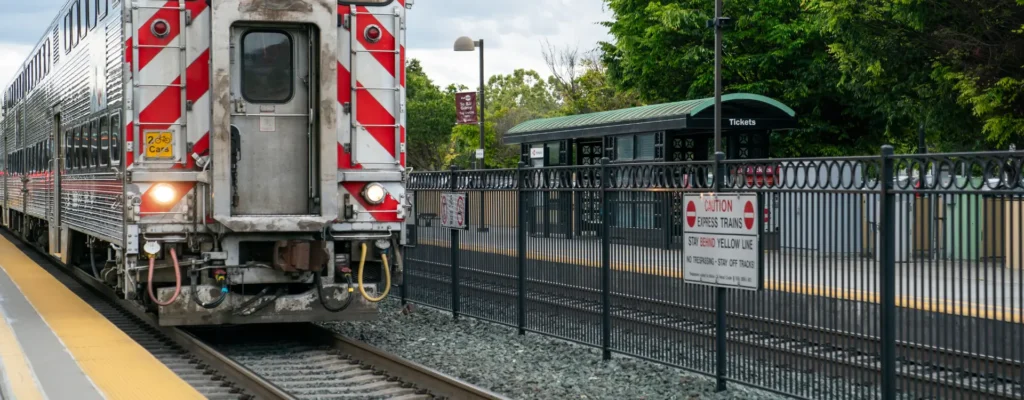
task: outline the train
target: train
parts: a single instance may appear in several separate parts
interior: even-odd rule
[[[0,212],[3,228],[58,262],[109,287],[120,299],[155,313],[161,326],[180,326],[363,320],[375,318],[380,303],[403,278],[401,250],[406,244],[406,218],[412,207],[405,191],[411,168],[406,167],[406,18],[414,0],[67,0],[3,93],[0,150]]]

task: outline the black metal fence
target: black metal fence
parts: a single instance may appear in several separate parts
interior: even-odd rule
[[[819,159],[719,160],[709,162],[587,165],[583,166],[415,173],[410,179],[415,205],[402,299],[452,311],[455,317],[474,317],[602,348],[607,359],[613,352],[635,356],[717,377],[721,387],[729,380],[801,398],[1024,398],[1024,152],[912,155],[896,155],[886,146],[878,156]],[[757,215],[763,249],[764,291],[729,290],[684,283],[682,230],[684,193],[756,193],[762,206]],[[440,194],[452,191],[468,193],[469,230],[455,231],[440,226]]]

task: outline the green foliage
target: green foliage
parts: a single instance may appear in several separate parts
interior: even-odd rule
[[[723,88],[725,92],[753,92],[778,99],[796,109],[802,129],[773,136],[774,156],[863,154],[877,152],[879,144],[892,143],[899,149],[914,149],[918,127],[925,122],[932,150],[966,150],[1001,146],[1024,137],[1024,96],[1020,95],[1024,78],[1024,11],[1022,0],[951,0],[943,3],[926,0],[726,0],[724,14],[734,20],[726,31],[723,46]],[[713,31],[704,24],[713,17],[714,2],[701,0],[605,0],[615,17],[607,24],[615,43],[601,43],[610,77],[621,88],[635,90],[649,103],[713,96]]]
[[[418,60],[412,59],[407,66],[407,165],[416,169],[429,170],[443,169],[446,165],[448,146],[456,117],[456,112],[453,97],[436,86],[424,72]]]

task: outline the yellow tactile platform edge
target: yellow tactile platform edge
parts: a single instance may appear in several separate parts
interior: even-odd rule
[[[10,277],[68,350],[84,372],[108,399],[203,399],[204,397],[114,325],[83,301],[4,238],[0,238],[0,265]]]
[[[0,379],[5,379],[9,390],[6,394],[20,400],[43,400],[44,397],[35,376],[17,339],[1,308],[0,311]]]

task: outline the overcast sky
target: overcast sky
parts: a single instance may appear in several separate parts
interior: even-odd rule
[[[596,48],[598,41],[608,40],[607,30],[597,23],[611,19],[610,13],[604,10],[603,0],[504,0],[492,1],[470,0],[417,0],[408,16],[408,57],[419,59],[430,77],[441,87],[451,83],[460,83],[475,89],[479,78],[478,53],[453,52],[453,41],[463,35],[485,40],[485,71],[486,75],[511,73],[516,68],[534,69],[546,76],[548,71],[542,57],[542,47],[545,40],[556,46],[578,46],[580,50],[587,51]],[[0,85],[6,86],[33,46],[56,15],[58,9],[66,0],[0,0],[4,5],[4,12],[0,14]]]

